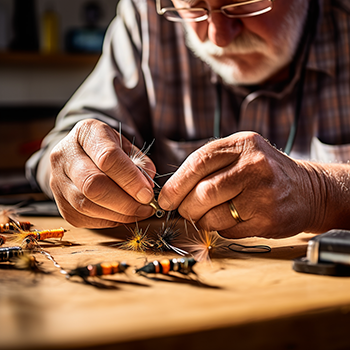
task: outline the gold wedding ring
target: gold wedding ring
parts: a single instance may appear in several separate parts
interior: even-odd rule
[[[236,221],[238,223],[244,222],[243,221],[240,216],[231,199],[228,203],[229,203],[229,206],[230,212],[232,216]]]

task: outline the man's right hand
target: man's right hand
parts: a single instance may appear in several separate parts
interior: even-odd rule
[[[127,139],[123,138],[121,148],[120,141],[120,136],[118,132],[104,123],[92,119],[79,122],[71,131],[53,150],[50,157],[51,165],[51,172],[50,185],[61,215],[71,224],[78,227],[93,228],[115,227],[122,223],[128,223],[145,219],[154,213],[154,209],[147,204],[153,199],[153,184],[134,164],[129,157],[133,145]],[[144,157],[146,164],[144,169],[152,179],[156,172],[153,162],[146,156]]]

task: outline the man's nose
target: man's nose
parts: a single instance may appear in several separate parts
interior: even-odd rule
[[[208,38],[211,42],[220,47],[224,47],[231,43],[240,33],[242,30],[243,26],[242,22],[238,19],[230,18],[226,17],[224,14],[220,13],[212,12],[208,20]]]

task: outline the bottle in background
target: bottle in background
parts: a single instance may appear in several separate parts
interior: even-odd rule
[[[59,41],[60,43],[59,22],[59,18],[57,13],[55,10],[52,2],[47,2],[45,9],[42,15],[42,21],[41,26],[42,36],[41,51],[46,54],[50,54],[59,52],[60,48]]]

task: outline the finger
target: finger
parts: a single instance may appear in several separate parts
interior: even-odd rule
[[[222,204],[212,208],[199,219],[195,221],[198,226],[206,230],[211,231],[222,231],[234,227],[239,223],[232,215],[229,207],[229,203],[226,202]],[[237,211],[239,213],[238,208]],[[246,222],[250,220],[244,221]]]
[[[229,204],[224,202],[219,213],[215,212],[215,208],[198,221],[198,225],[211,227],[211,230],[216,230],[222,236],[229,239],[252,237],[252,236],[268,238],[285,238],[298,233],[297,223],[295,222],[288,225],[280,225],[278,218],[280,213],[278,209],[274,210],[268,205],[268,200],[262,201],[252,208],[247,203],[241,196],[234,199],[234,205],[242,221],[240,222],[234,219],[229,209],[225,210],[225,204],[229,208]],[[217,224],[213,221],[215,216],[216,217],[223,222],[217,221]],[[229,227],[232,220],[234,222],[231,227]]]
[[[123,215],[136,215],[136,213],[144,218],[152,215],[153,210],[150,206],[141,204],[133,198],[117,185],[107,176],[98,169],[90,160],[84,162],[71,173],[70,178],[77,188],[80,195],[80,197],[84,200],[79,202],[77,209],[81,207],[84,213],[87,214],[93,215],[96,205],[100,206]],[[79,199],[70,194],[68,200],[75,204]]]
[[[290,236],[295,234],[295,232],[291,234],[292,233],[279,229],[275,228],[274,229],[275,225],[263,226],[262,227],[259,218],[254,218],[248,223],[243,222],[233,226],[233,227],[223,230],[219,230],[217,231],[222,237],[230,239],[237,239],[251,237],[255,236],[256,237],[260,237],[269,239],[270,238],[278,239],[290,237]]]
[[[154,211],[150,206],[137,203],[137,210],[128,210],[126,205],[120,208],[126,209],[124,213],[123,210],[118,211],[112,210],[97,204],[86,197],[79,191],[70,190],[67,194],[66,198],[69,203],[71,203],[72,207],[79,212],[90,217],[99,218],[112,221],[123,223],[135,222],[135,219],[139,221],[147,218],[153,215]]]
[[[154,165],[147,155],[150,149],[153,144],[153,141],[150,145],[146,146],[146,144],[140,149],[128,140],[122,136],[123,141],[123,146],[122,148],[136,167],[145,175],[147,179],[150,183],[152,187],[158,184],[153,180],[156,174],[156,170]]]
[[[190,155],[181,166],[164,185],[160,193],[158,201],[161,207],[166,210],[173,208],[177,208],[189,192],[203,179],[207,177],[211,174],[223,168],[236,163],[241,152],[241,145],[236,142],[236,138],[230,137],[228,138],[214,141],[202,147]]]
[[[236,174],[236,169],[230,166],[220,170],[201,180],[187,195],[178,208],[179,214],[186,218],[190,215],[193,220],[197,221],[213,208],[221,208],[220,205],[229,201],[245,191],[243,178],[243,174],[239,172]]]
[[[226,202],[213,208],[195,223],[200,227],[210,231],[218,231],[224,238],[241,238],[251,236],[259,236],[268,238],[277,237],[274,227],[276,212],[270,212],[266,210],[269,204],[267,200],[263,203],[258,203],[258,205],[254,207],[241,196],[234,198],[234,208],[230,210],[230,203]],[[236,211],[236,215],[233,215],[232,210]]]
[[[141,203],[148,204],[153,198],[153,191],[149,181],[134,164],[120,146],[120,139],[118,133],[107,125],[103,123],[94,120],[90,122],[85,122],[82,126],[77,128],[77,140],[82,148],[98,168],[132,197]],[[150,169],[149,174],[152,178],[152,170],[155,174],[155,168],[153,164],[147,157],[146,159],[147,169]]]
[[[65,193],[62,193],[61,189],[56,187],[53,183],[51,186],[55,195],[55,200],[63,217],[73,225],[81,227],[109,227],[116,226],[116,223],[130,223],[142,220],[152,215],[153,211],[147,206],[144,207],[152,214],[147,216],[141,215],[137,212],[133,215],[124,215],[114,211],[109,210],[94,203],[88,199],[72,184],[67,177],[65,181],[61,181],[64,185]]]
[[[116,215],[127,216],[136,216],[144,218],[151,216],[154,210],[150,206],[140,204],[121,189],[110,179],[98,169],[84,153],[79,148],[74,157],[77,161],[73,163],[74,165],[69,164],[67,173],[60,176],[52,177],[51,182],[51,186],[54,194],[62,194],[72,205],[78,211],[88,216],[96,217],[109,214],[104,218],[118,221]],[[53,174],[60,174],[61,169],[55,159],[55,151],[51,156],[52,160]]]
[[[94,229],[112,227],[116,227],[120,225],[118,222],[106,220],[99,218],[93,218],[85,215],[77,211],[70,205],[68,201],[65,200],[63,196],[59,196],[56,200],[57,205],[61,215],[67,222],[76,227],[80,227]]]

